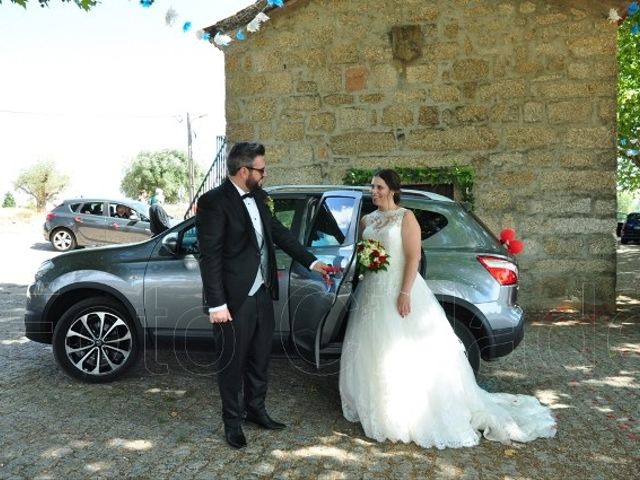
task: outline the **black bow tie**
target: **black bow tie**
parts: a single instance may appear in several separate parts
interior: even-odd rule
[[[250,198],[254,198],[255,196],[255,191],[251,191],[247,193],[246,193],[241,196],[241,199]]]

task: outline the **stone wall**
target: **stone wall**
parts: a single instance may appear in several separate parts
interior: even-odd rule
[[[476,212],[494,231],[509,226],[525,241],[525,251],[521,256],[521,301],[528,309],[541,310],[566,305],[596,304],[610,310],[615,304],[615,201],[616,27],[606,22],[607,6],[592,0],[396,0],[298,0],[270,13],[272,20],[244,42],[234,42],[225,52],[227,84],[226,100],[227,134],[230,140],[257,139],[268,145],[269,183],[340,183],[347,167],[472,165],[476,173]]]

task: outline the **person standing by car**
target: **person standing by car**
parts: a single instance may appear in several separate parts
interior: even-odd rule
[[[157,203],[164,203],[165,199],[165,197],[162,188],[157,187],[155,190],[149,201],[150,205],[153,205]]]
[[[485,438],[507,444],[512,441],[527,442],[540,437],[546,438],[555,437],[557,426],[550,409],[542,404],[533,396],[486,392],[477,385],[472,369],[466,357],[464,346],[457,337],[442,308],[423,278],[417,272],[421,256],[421,230],[414,213],[399,205],[401,184],[399,175],[393,170],[384,169],[375,173],[371,181],[372,202],[378,208],[361,219],[360,236],[367,241],[379,242],[390,260],[383,270],[374,274],[366,273],[358,286],[344,340],[340,365],[339,385],[343,414],[350,422],[361,422],[365,435],[378,441],[390,440],[415,443],[425,448],[468,447],[478,444],[481,431]],[[426,370],[416,368],[417,365],[428,366]]]
[[[157,202],[149,207],[149,215],[150,229],[153,237],[163,232],[171,227],[170,217],[164,208],[162,202]]]
[[[199,197],[195,221],[200,253],[199,261],[203,285],[203,304],[213,326],[219,368],[217,378],[222,404],[222,414],[226,441],[234,448],[246,447],[246,439],[242,430],[242,418],[267,429],[283,429],[285,425],[270,418],[266,409],[267,377],[272,338],[275,325],[272,299],[279,297],[274,243],[307,268],[325,274],[329,268],[304,249],[296,239],[273,215],[268,205],[269,197],[261,188],[266,172],[265,149],[262,144],[243,142],[234,145],[227,158],[228,178],[218,187]]]

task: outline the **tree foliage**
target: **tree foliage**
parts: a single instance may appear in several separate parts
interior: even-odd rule
[[[16,207],[16,202],[14,197],[12,193],[10,192],[6,192],[3,202],[2,207],[5,208],[11,208]]]
[[[618,143],[618,168],[617,172],[619,188],[623,190],[636,190],[640,188],[640,35],[632,33],[631,29],[640,14],[636,14],[633,18],[628,19],[618,28],[618,84],[617,97],[618,109],[617,113]]]
[[[60,0],[61,2],[66,3],[73,1],[77,6],[83,10],[88,11],[99,3],[99,0]],[[25,8],[27,7],[29,0],[10,0],[12,3],[17,4]],[[42,7],[48,7],[50,0],[38,0],[39,5]],[[2,0],[0,0],[0,4],[2,4]]]
[[[137,198],[143,190],[151,195],[157,187],[162,188],[167,202],[171,203],[186,199],[185,195],[189,191],[188,168],[188,160],[185,153],[177,150],[164,150],[153,152],[141,152],[129,165],[121,182],[121,191],[129,197]],[[195,188],[197,188],[203,176],[201,169],[196,164],[195,169]]]
[[[40,161],[33,165],[23,170],[14,183],[15,188],[20,189],[35,199],[37,210],[43,210],[47,202],[51,200],[66,187],[69,182],[69,177],[57,171],[53,161]]]

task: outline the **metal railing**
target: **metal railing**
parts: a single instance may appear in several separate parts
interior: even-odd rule
[[[227,170],[226,167],[226,148],[227,144],[226,137],[222,136],[216,136],[216,148],[217,154],[209,170],[205,176],[200,186],[195,193],[183,218],[187,219],[195,215],[195,210],[199,196],[207,191],[216,187],[221,184],[226,177]]]

